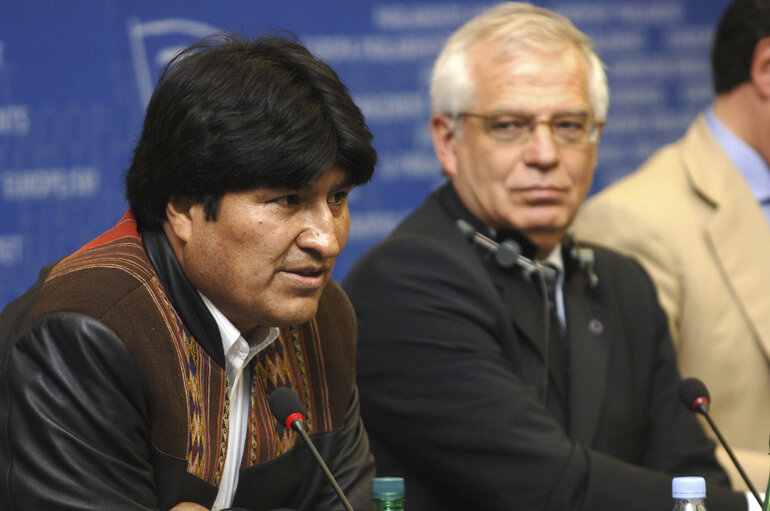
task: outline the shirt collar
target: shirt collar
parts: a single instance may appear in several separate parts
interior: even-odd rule
[[[220,331],[224,353],[227,355],[240,338],[242,340],[242,334],[222,312],[204,295],[198,291],[204,303],[211,313]],[[279,329],[275,327],[264,327],[260,326],[255,329],[244,342],[248,345],[248,356],[245,363],[246,363],[257,354],[275,341],[278,337]]]
[[[560,242],[542,262],[545,264],[549,264],[557,268],[560,272],[564,272],[564,264],[562,250],[562,246]]]
[[[705,113],[705,119],[708,127],[717,142],[732,162],[742,174],[757,200],[761,202],[770,200],[770,167],[756,151],[733,133],[719,120],[714,112],[713,107],[709,107]]]
[[[565,272],[564,261],[562,251],[562,245],[560,242],[541,263],[552,267],[557,270],[557,283],[559,286],[563,285]]]

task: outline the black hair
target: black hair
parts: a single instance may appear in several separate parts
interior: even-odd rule
[[[738,86],[750,80],[751,67],[756,45],[761,39],[770,36],[770,0],[734,0],[728,7],[723,14],[718,25],[714,39],[711,56],[712,78],[715,92],[719,94],[729,92]]]
[[[376,153],[372,145],[372,136],[359,109],[335,72],[296,41],[283,36],[269,36],[248,40],[234,34],[217,34],[193,44],[178,55],[164,68],[148,106],[140,138],[135,148],[132,163],[126,174],[126,196],[140,228],[158,228],[166,219],[166,204],[173,199],[190,200],[204,204],[207,219],[215,220],[224,193],[260,187],[298,189],[318,178],[333,165],[346,171],[349,184],[355,186],[370,181],[376,162]]]

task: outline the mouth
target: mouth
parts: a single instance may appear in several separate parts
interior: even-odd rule
[[[551,201],[562,197],[567,192],[566,188],[554,185],[535,185],[531,186],[519,187],[513,190],[515,193],[522,194],[530,200],[536,200]]]
[[[309,265],[307,266],[295,267],[284,269],[283,273],[289,277],[294,283],[298,287],[306,289],[315,289],[323,285],[330,270],[327,266],[321,265]]]
[[[327,268],[323,266],[306,266],[308,267],[295,268],[285,270],[289,273],[292,273],[307,277],[312,277],[320,275],[326,272]]]
[[[538,184],[526,185],[521,185],[514,188],[517,191],[561,191],[565,191],[568,187],[556,184],[536,183]]]

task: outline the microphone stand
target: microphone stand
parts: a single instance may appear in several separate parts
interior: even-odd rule
[[[291,424],[292,429],[298,432],[324,472],[331,485],[347,511],[354,511],[351,505],[334,477],[318,451],[305,431],[301,419],[296,419]]]
[[[711,417],[706,404],[704,403],[699,403],[696,408],[706,419],[733,463],[752,494],[761,508],[763,505],[763,501],[756,490],[745,472],[714,422]],[[770,497],[766,495],[766,499]]]

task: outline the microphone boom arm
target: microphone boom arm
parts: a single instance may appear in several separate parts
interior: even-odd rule
[[[331,484],[335,492],[345,507],[346,511],[354,511],[350,503],[318,451],[317,450],[304,429],[301,420],[297,419],[291,423],[292,429],[298,432],[324,472],[327,478]]]
[[[304,428],[304,407],[298,395],[289,387],[279,387],[270,392],[269,402],[269,406],[272,413],[279,423],[297,432],[313,455],[329,481],[338,497],[345,507],[346,511],[354,511],[350,503]]]
[[[761,507],[763,506],[763,501],[739,462],[712,419],[708,411],[708,407],[704,404],[701,404],[696,407],[697,411],[704,416],[733,463],[752,494]],[[770,497],[766,495],[766,499]]]
[[[694,377],[688,377],[681,381],[679,385],[679,395],[681,402],[691,410],[704,416],[712,430],[727,453],[738,472],[761,508],[763,507],[763,502],[756,490],[710,415],[709,411],[710,403],[710,398],[708,390],[703,382]],[[770,498],[766,494],[765,499]]]
[[[510,268],[517,265],[530,274],[535,273],[542,273],[548,278],[552,278],[556,275],[553,270],[537,261],[534,261],[522,255],[520,246],[512,240],[506,240],[501,244],[477,231],[474,227],[464,220],[456,219],[456,225],[465,237],[469,240],[484,248],[493,254],[497,263],[504,268]]]

